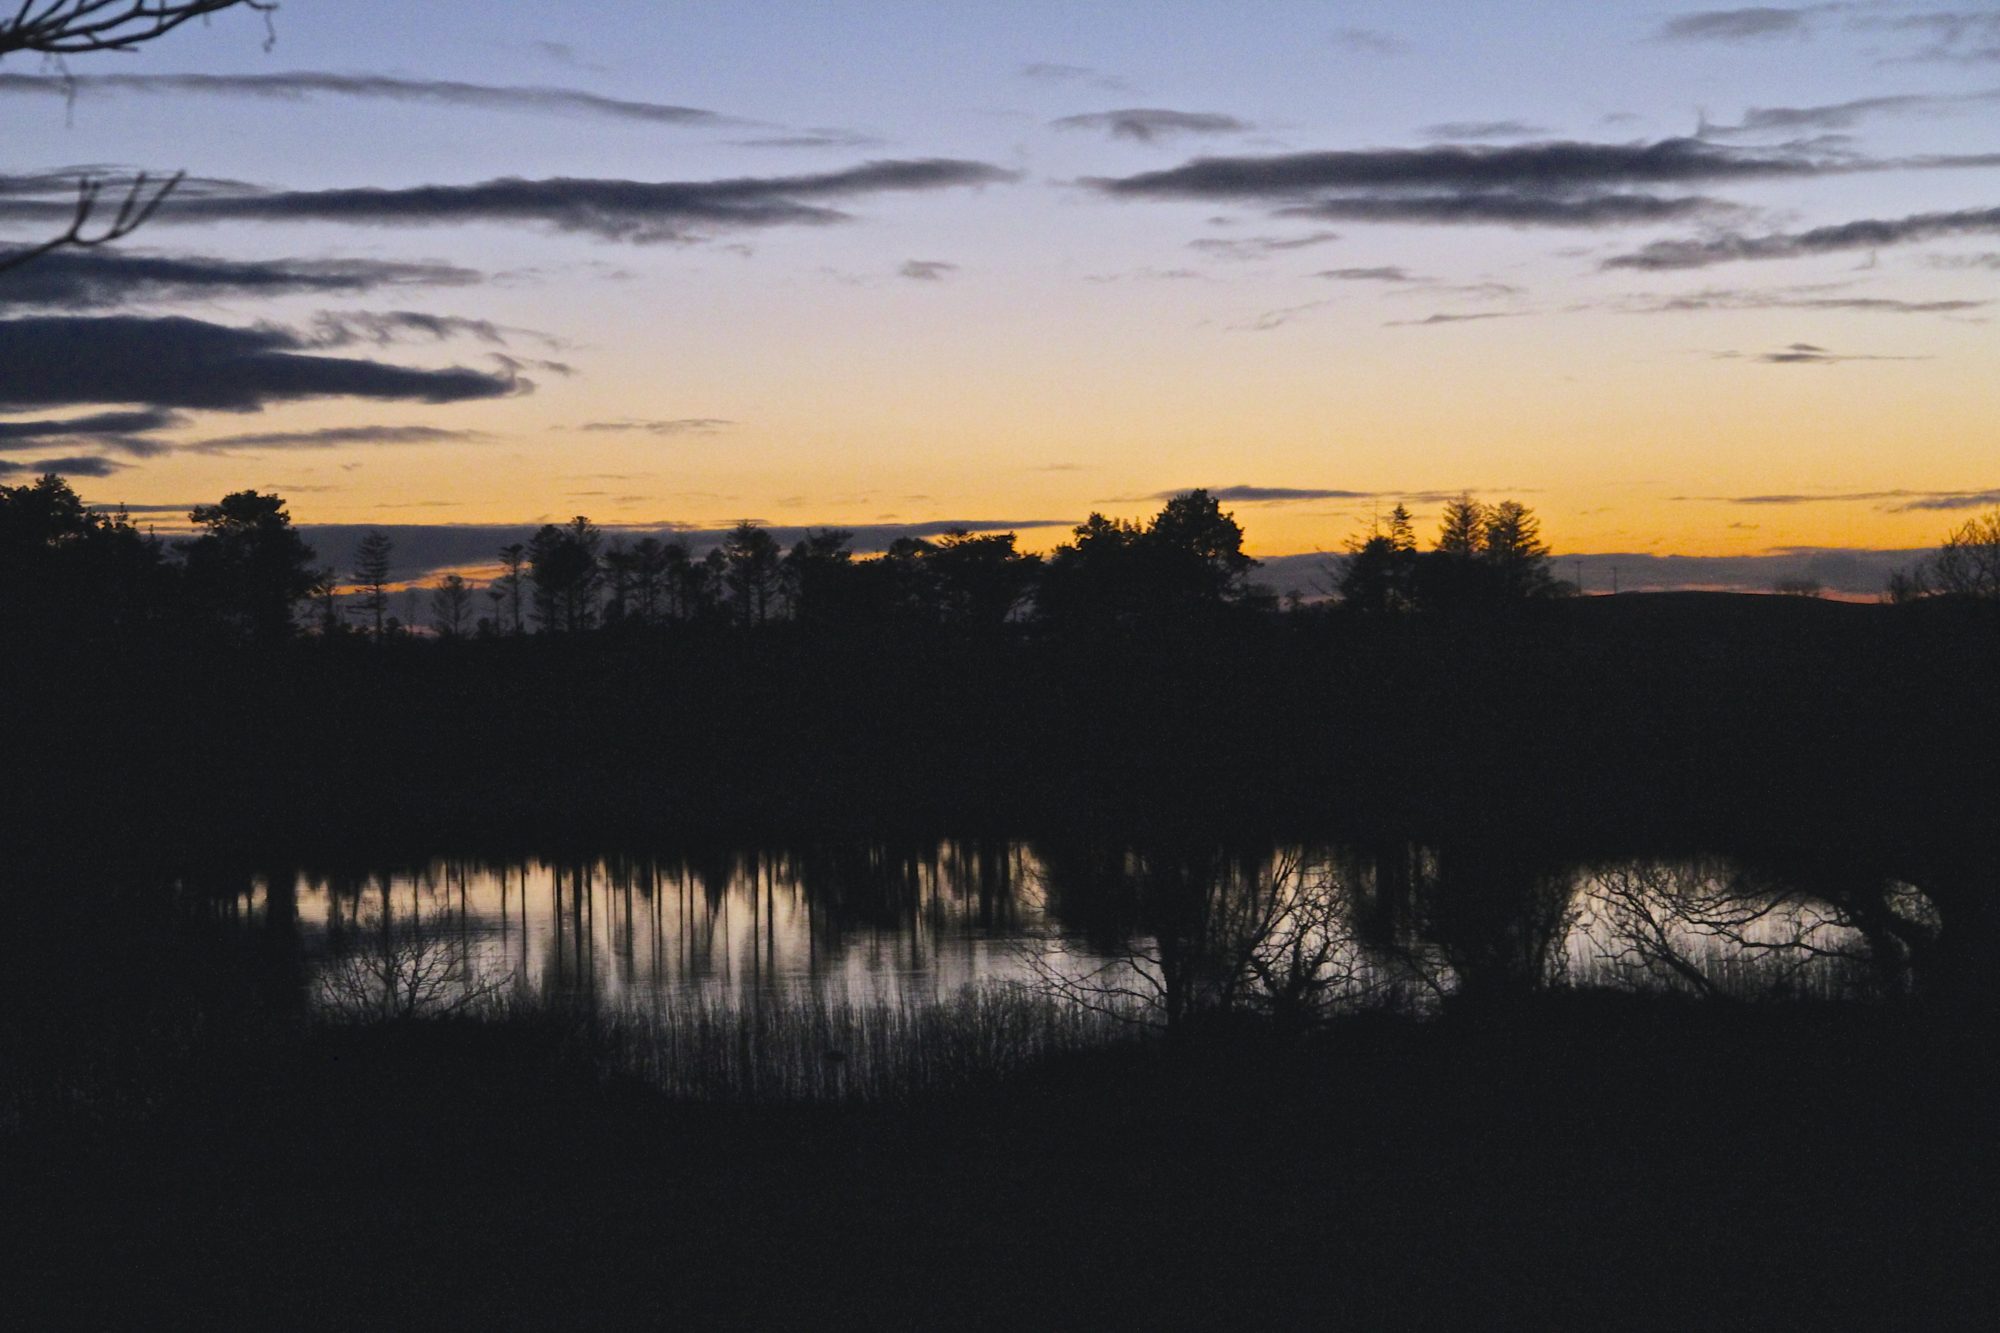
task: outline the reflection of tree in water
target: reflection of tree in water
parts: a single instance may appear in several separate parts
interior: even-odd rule
[[[1260,1013],[1289,1028],[1323,1018],[1335,1002],[1367,990],[1370,970],[1355,945],[1345,884],[1330,862],[1295,849],[1279,854],[1267,844],[1235,847],[1196,843],[1121,849],[1074,844],[1044,849],[1045,910],[1056,929],[1040,938],[1024,955],[1047,989],[1067,1000],[1180,1033],[1201,1020],[1235,1011]]]
[[[1564,943],[1573,922],[1575,871],[1555,857],[1499,841],[1456,842],[1431,849],[1408,843],[1367,844],[1342,854],[1342,866],[1353,888],[1354,930],[1373,956],[1394,962],[1437,994],[1451,994],[1461,1003],[1480,1004],[1518,998],[1560,981],[1566,973]]]
[[[1504,1003],[1546,988],[1573,985],[1743,996],[1975,995],[1983,981],[1962,959],[1981,937],[1979,878],[1960,861],[1857,855],[1607,859],[1589,863],[1518,840],[1461,838],[1438,847],[1391,840],[1340,849],[1156,839],[1137,845],[1072,837],[1027,844],[999,840],[823,841],[764,847],[722,845],[556,862],[447,859],[368,876],[334,865],[268,879],[260,909],[215,887],[216,911],[241,901],[245,927],[268,938],[273,988],[304,996],[320,960],[376,944],[381,923],[434,917],[456,930],[480,975],[507,973],[552,1003],[664,994],[692,987],[756,998],[803,977],[875,993],[917,993],[941,978],[1007,978],[1039,955],[1072,982],[1088,967],[1102,997],[1177,1027],[1221,1009],[1265,1013],[1296,1024],[1355,1007]],[[294,893],[321,889],[303,922]]]
[[[425,910],[421,905],[398,917],[385,876],[381,904],[352,921],[353,937],[321,969],[315,979],[315,997],[321,1014],[354,1021],[402,1021],[460,1013],[502,994],[511,984],[507,977],[483,977],[477,972],[474,947],[465,930],[463,913]]]
[[[1521,997],[1562,980],[1567,963],[1563,946],[1571,925],[1576,878],[1574,869],[1535,852],[1501,844],[1446,845],[1434,854],[1429,875],[1416,878],[1416,917],[1424,934],[1437,946],[1457,977],[1456,995],[1467,1003],[1480,1003]]]
[[[1707,859],[1677,860],[1634,859],[1598,869],[1589,877],[1582,928],[1600,976],[1625,987],[1684,991],[1709,998],[1854,993],[1861,969],[1899,971],[1896,955],[1857,930],[1822,878],[1816,891],[1805,886],[1812,881],[1777,875],[1769,867]]]

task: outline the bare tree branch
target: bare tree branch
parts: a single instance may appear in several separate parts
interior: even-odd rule
[[[160,37],[191,20],[238,7],[263,14],[268,28],[277,0],[21,0],[12,17],[0,17],[0,59],[13,52],[34,52],[58,61],[64,56],[105,51],[129,51]],[[121,239],[145,223],[180,182],[184,173],[176,173],[162,182],[150,182],[142,172],[126,191],[114,218],[104,224],[97,217],[105,182],[86,176],[79,181],[77,209],[70,225],[62,234],[35,245],[0,254],[0,274],[59,249],[94,246]]]
[[[127,51],[160,37],[191,20],[241,6],[267,15],[277,9],[276,0],[23,0],[12,18],[0,18],[0,58],[14,51],[29,51],[53,56],[108,51]]]
[[[97,212],[105,181],[83,176],[78,183],[78,202],[72,222],[65,231],[46,241],[30,247],[0,254],[0,273],[21,266],[57,249],[69,247],[88,248],[114,241],[129,234],[147,221],[183,178],[184,173],[177,172],[163,181],[153,184],[145,173],[140,173],[126,191],[115,217],[93,232],[91,228]]]

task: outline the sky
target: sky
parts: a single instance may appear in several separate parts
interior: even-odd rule
[[[1404,4],[1258,3],[651,3],[623,0],[495,7],[469,0],[287,0],[272,18],[232,11],[126,54],[0,60],[0,241],[35,242],[68,222],[78,174],[188,173],[170,200],[131,238],[0,273],[0,483],[58,469],[90,500],[159,521],[244,487],[282,493],[299,523],[340,533],[393,524],[407,552],[477,545],[485,531],[585,515],[606,526],[842,525],[863,532],[1004,527],[1044,550],[1091,511],[1140,518],[1190,486],[1215,490],[1265,558],[1335,550],[1401,501],[1427,529],[1453,494],[1523,500],[1565,557],[1711,561],[1758,580],[1807,558],[1868,571],[2000,500],[2000,6],[1875,2],[1703,10],[1617,0]]]

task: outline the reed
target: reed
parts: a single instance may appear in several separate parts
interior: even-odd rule
[[[1140,1026],[1020,984],[985,983],[927,1002],[856,1001],[811,988],[740,998],[691,993],[590,1015],[588,1021],[609,1069],[644,1081],[679,1099],[714,1102],[795,1103],[898,1102],[990,1085],[1069,1054],[1142,1039]]]

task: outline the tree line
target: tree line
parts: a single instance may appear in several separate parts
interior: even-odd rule
[[[320,565],[278,495],[243,490],[190,510],[193,537],[168,543],[140,531],[124,513],[92,509],[57,475],[20,486],[0,486],[0,616],[19,622],[113,631],[155,622],[187,623],[231,639],[270,642],[304,632],[384,638],[423,630],[442,638],[632,631],[673,625],[750,630],[778,620],[813,627],[935,628],[987,634],[1015,624],[1061,633],[1111,627],[1212,625],[1276,610],[1276,598],[1250,580],[1259,563],[1245,553],[1243,528],[1205,489],[1175,495],[1144,523],[1092,514],[1046,557],[1019,549],[1016,534],[951,531],[934,538],[903,537],[874,557],[855,552],[852,531],[813,528],[786,549],[766,527],[742,521],[707,551],[651,534],[632,542],[579,516],[496,551],[497,575],[479,585],[456,571],[402,590],[406,616],[395,615],[394,542],[379,530],[364,535],[347,571]],[[1572,595],[1577,589],[1555,577],[1536,515],[1516,500],[1486,504],[1468,495],[1447,502],[1429,548],[1421,546],[1410,510],[1400,504],[1326,565],[1326,592],[1342,615],[1377,617],[1501,608]],[[1950,533],[1941,549],[1889,588],[1891,600],[1944,595],[2000,597],[2000,511]]]

